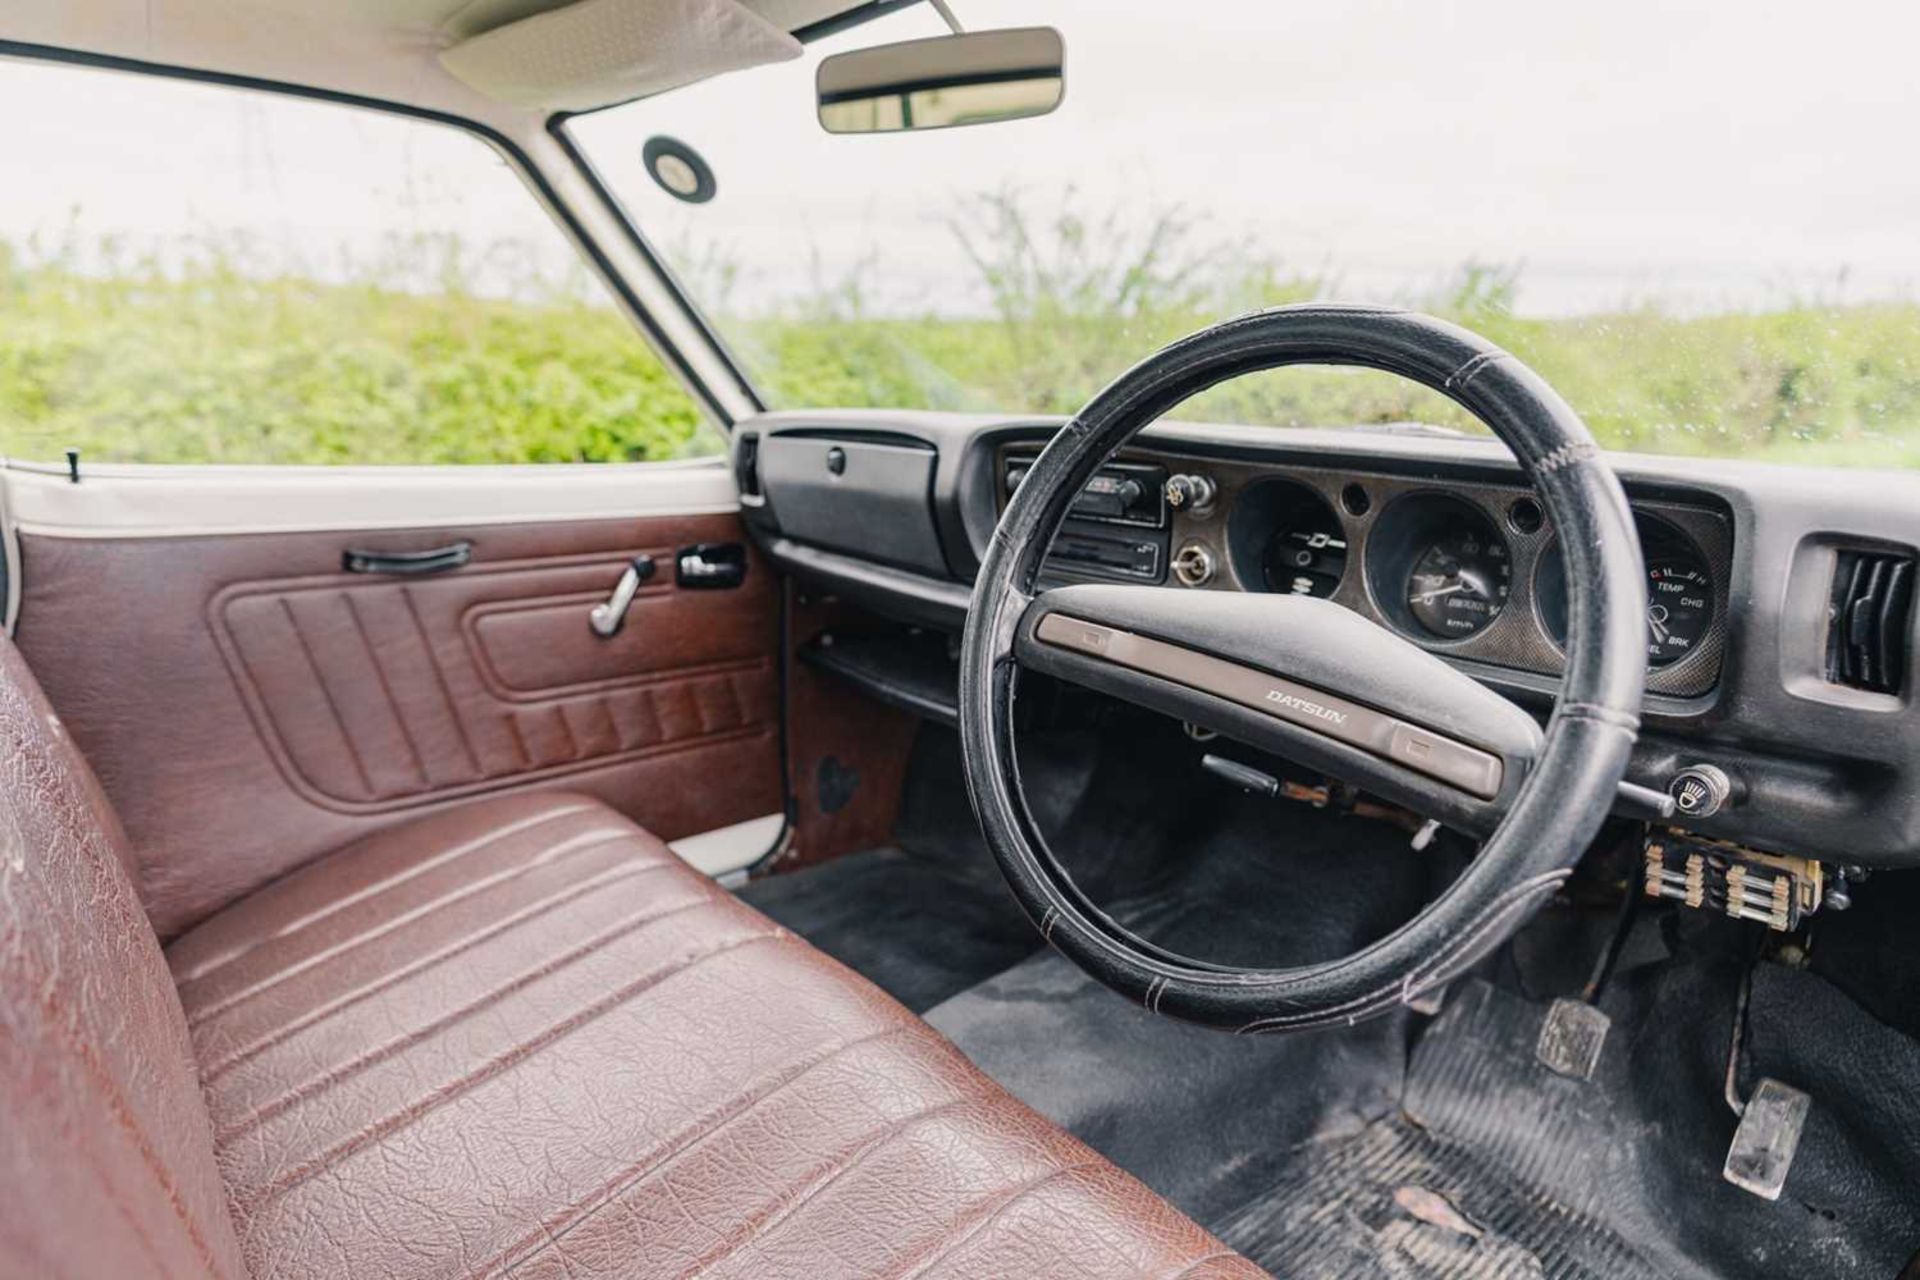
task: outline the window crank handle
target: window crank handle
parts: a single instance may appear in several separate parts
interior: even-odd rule
[[[635,556],[625,569],[607,600],[593,607],[589,616],[589,624],[594,634],[602,638],[610,638],[622,629],[629,609],[641,585],[654,575],[656,567],[652,556],[641,554]]]

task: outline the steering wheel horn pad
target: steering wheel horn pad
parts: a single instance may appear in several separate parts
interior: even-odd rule
[[[1637,733],[1643,683],[1645,591],[1638,542],[1625,497],[1577,414],[1516,358],[1467,330],[1417,312],[1309,303],[1249,314],[1176,341],[1121,375],[1057,432],[1014,493],[989,545],[974,590],[961,656],[960,728],[968,788],[985,838],[1021,907],[1047,940],[1099,980],[1158,1013],[1243,1033],[1294,1030],[1372,1017],[1446,983],[1509,936],[1559,887],[1608,814]],[[1565,547],[1569,597],[1567,659],[1559,700],[1543,734],[1526,713],[1402,638],[1327,601],[1103,585],[1039,591],[1041,563],[1073,500],[1100,466],[1142,429],[1197,392],[1241,374],[1299,364],[1341,364],[1395,373],[1446,395],[1477,416],[1514,452]],[[1013,704],[1021,666],[1059,676],[1213,728],[1347,780],[1485,840],[1475,859],[1447,889],[1404,926],[1349,956],[1284,970],[1239,969],[1172,954],[1133,934],[1086,898],[1048,846],[1023,798],[1013,738]]]
[[[1479,835],[1490,832],[1539,754],[1542,730],[1526,712],[1412,643],[1342,606],[1323,599],[1262,593],[1190,592],[1138,585],[1083,584],[1042,592],[1029,607],[1015,643],[1019,665],[1101,690],[1290,758]]]

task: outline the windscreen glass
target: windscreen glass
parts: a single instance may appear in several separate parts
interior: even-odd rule
[[[1525,0],[1366,0],[1336,5],[1218,0],[1199,21],[1190,7],[1037,0],[968,0],[968,26],[1053,24],[1066,36],[1065,100],[1051,115],[990,126],[895,134],[830,136],[816,122],[812,71],[824,54],[943,31],[932,8],[916,5],[808,45],[806,55],[577,119],[568,126],[773,404],[1069,413],[1123,369],[1180,333],[1251,308],[1309,299],[1349,299],[1416,306],[1469,324],[1535,365],[1612,448],[1836,465],[1920,466],[1920,165],[1907,162],[1920,109],[1920,7],[1842,0],[1824,5],[1543,5]],[[1383,376],[1316,368],[1242,379],[1183,406],[1181,417],[1262,425],[1475,424],[1448,402]],[[653,184],[639,157],[657,134],[683,140],[712,166],[713,198],[687,204]]]

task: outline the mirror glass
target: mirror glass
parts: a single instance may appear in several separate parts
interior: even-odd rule
[[[1064,44],[1057,29],[1038,27],[979,31],[905,42],[846,52],[821,61],[816,78],[820,123],[829,133],[863,133],[942,128],[1002,121],[1046,114],[1059,105],[1064,91]]]

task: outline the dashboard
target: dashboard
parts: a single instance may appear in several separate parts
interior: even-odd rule
[[[1700,836],[1844,867],[1920,866],[1920,648],[1914,605],[1920,538],[1920,473],[1865,473],[1704,459],[1609,455],[1632,506],[1648,582],[1647,694],[1628,780],[1682,798],[1686,780],[1716,779],[1711,802],[1675,821]],[[1498,442],[1429,431],[1280,429],[1157,422],[1113,458],[1077,500],[1047,559],[1045,581],[1146,581],[1174,591],[1288,592],[1322,596],[1391,629],[1545,719],[1550,714],[1564,660],[1570,602],[1556,535],[1515,462]],[[748,529],[771,560],[801,582],[927,634],[954,636],[964,627],[972,583],[1002,508],[1061,420],[915,412],[765,414],[736,429],[733,460]],[[909,701],[937,716],[956,699],[938,656],[916,664],[898,663],[876,688],[921,684]]]
[[[1195,589],[1301,594],[1331,599],[1434,652],[1465,662],[1533,675],[1560,675],[1569,623],[1565,565],[1541,506],[1525,486],[1434,479],[1351,469],[1234,462],[1148,450],[1127,450],[1095,478],[1057,541],[1048,565],[1054,579],[1142,581]],[[1731,521],[1726,511],[1704,498],[1691,502],[1649,500],[1632,503],[1648,575],[1648,688],[1657,695],[1685,698],[1706,695],[1717,682],[1725,640],[1726,592],[1732,553]],[[1002,507],[1036,453],[1029,445],[1001,449]],[[1156,496],[1120,505],[1115,498],[1143,492]]]

